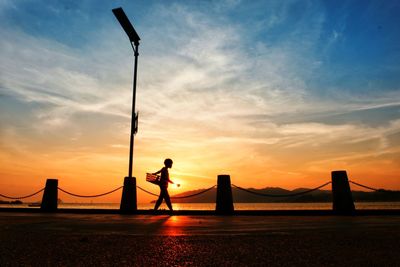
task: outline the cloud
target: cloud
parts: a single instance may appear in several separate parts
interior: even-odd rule
[[[144,59],[148,63],[141,69],[150,70],[144,73],[141,85],[146,89],[144,94],[151,94],[151,97],[143,97],[145,107],[154,109],[160,117],[167,117],[171,118],[188,117],[193,121],[200,120],[212,124],[230,117],[241,114],[252,114],[262,112],[268,114],[283,113],[290,113],[304,106],[305,87],[304,83],[297,73],[298,68],[293,68],[293,53],[290,49],[270,48],[260,43],[255,47],[256,51],[251,53],[244,52],[247,44],[242,42],[240,36],[244,34],[241,30],[233,25],[221,25],[217,24],[204,14],[193,13],[181,6],[173,9],[161,10],[161,21],[169,21],[167,29],[158,24],[153,27],[161,30],[153,32],[154,36],[147,36],[147,40],[158,40],[152,43],[151,48],[153,55]]]
[[[14,1],[8,0],[0,0],[0,14],[10,8],[16,8]]]
[[[323,62],[316,50],[326,17],[309,4],[303,15],[299,16],[285,36],[272,36],[273,30],[288,22],[290,5],[285,5],[273,16],[259,23],[259,33],[270,33],[272,38],[255,38],[245,26],[223,17],[223,9],[216,9],[222,17],[215,17],[214,11],[204,12],[193,6],[181,4],[164,5],[159,3],[145,15],[140,25],[142,42],[140,46],[137,107],[140,112],[138,141],[141,157],[147,165],[155,155],[174,153],[197,173],[188,174],[195,177],[208,177],[197,165],[206,160],[210,162],[206,169],[249,167],[253,163],[259,166],[275,166],[274,171],[279,173],[285,158],[303,152],[305,161],[316,162],[317,157],[336,157],[353,153],[352,148],[362,153],[389,152],[391,146],[397,148],[399,143],[388,138],[399,131],[399,122],[394,115],[387,119],[382,112],[382,123],[374,124],[369,120],[355,120],[356,115],[362,118],[367,110],[373,112],[398,105],[400,97],[397,91],[386,92],[379,95],[348,93],[340,88],[329,95],[320,87],[318,93],[308,85]],[[20,111],[20,117],[31,114],[24,124],[29,126],[32,141],[24,141],[31,145],[50,133],[62,141],[54,142],[67,151],[72,146],[81,152],[93,155],[126,148],[126,137],[130,131],[132,55],[129,45],[118,24],[105,27],[94,34],[91,43],[77,47],[71,47],[51,39],[32,35],[16,29],[1,29],[0,54],[2,61],[0,68],[0,92],[21,102],[30,108]],[[10,140],[14,135],[23,140],[23,131],[7,120],[7,134],[2,134],[2,140]],[[370,142],[373,146],[358,148],[362,142]],[[333,31],[333,39],[339,39],[342,33]],[[233,1],[232,6],[241,4]],[[315,154],[307,153],[310,148]],[[178,173],[187,174],[183,169]]]
[[[55,111],[66,108],[68,112],[57,113],[61,118],[76,111],[83,111],[104,113],[119,116],[127,116],[123,109],[117,106],[124,107],[124,103],[104,85],[110,85],[101,77],[104,68],[94,66],[98,62],[93,61],[92,55],[83,55],[84,51],[76,51],[59,43],[30,36],[20,32],[2,30],[3,39],[0,43],[0,51],[3,62],[1,69],[1,83],[2,91],[29,102],[37,102],[44,103],[54,106]],[[112,76],[118,76],[117,72]]]
[[[321,16],[310,17],[308,22],[304,16],[286,40],[272,45],[258,41],[246,52],[248,43],[241,40],[247,35],[238,25],[222,23],[212,17],[182,5],[175,4],[168,7],[160,5],[148,15],[147,22],[143,27],[148,28],[143,34],[143,47],[139,61],[138,107],[142,112],[142,120],[151,119],[144,124],[153,126],[166,118],[204,123],[218,127],[219,121],[238,116],[246,116],[262,114],[271,118],[283,114],[296,114],[332,112],[336,109],[360,109],[364,106],[349,103],[350,98],[344,103],[334,103],[326,99],[317,98],[308,90],[306,82],[311,72],[303,67],[304,63],[314,61],[312,52],[300,53],[318,38],[323,20]],[[54,106],[54,111],[47,114],[38,114],[39,118],[45,118],[53,114],[58,117],[54,122],[68,121],[61,118],[67,117],[75,111],[104,113],[127,117],[129,113],[130,103],[126,100],[130,98],[130,55],[124,44],[105,38],[105,34],[99,33],[94,48],[73,49],[56,42],[33,37],[20,32],[2,32],[5,37],[0,45],[4,60],[1,83],[3,88],[10,88],[10,92],[29,101],[45,102]],[[311,30],[305,29],[310,21],[316,22]],[[366,99],[374,106],[378,99]],[[298,45],[299,35],[304,41],[303,45]],[[111,33],[117,36],[122,34],[115,29]],[[387,98],[382,100],[380,105],[386,105]],[[31,43],[28,48],[22,43]],[[125,56],[122,51],[128,52]]]

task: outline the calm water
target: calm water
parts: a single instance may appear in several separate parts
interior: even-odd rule
[[[332,203],[234,203],[235,210],[327,210],[332,209]],[[94,209],[119,209],[119,203],[63,203],[59,204],[59,208]],[[400,202],[355,202],[356,209],[400,209]],[[175,203],[172,207],[176,210],[215,210],[215,203]],[[138,204],[138,209],[148,210],[153,208],[155,204],[149,203]],[[0,204],[0,207],[27,208],[29,204],[16,205]],[[161,209],[168,209],[163,202]]]

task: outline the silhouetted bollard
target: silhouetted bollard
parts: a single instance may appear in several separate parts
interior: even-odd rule
[[[40,206],[41,211],[48,212],[53,212],[57,211],[58,199],[58,179],[47,179],[46,182],[45,188],[42,199],[41,208]]]
[[[229,175],[218,175],[217,187],[216,204],[216,214],[220,214],[225,215],[233,214],[234,209],[233,202],[230,177]]]
[[[120,206],[120,213],[127,214],[131,213],[135,213],[137,210],[137,204],[136,183],[136,178],[134,177],[125,177],[124,182],[124,184]]]
[[[350,188],[346,171],[342,170],[337,171],[332,171],[332,189],[333,205],[333,209],[334,213],[343,215],[350,214],[354,213],[355,208]]]

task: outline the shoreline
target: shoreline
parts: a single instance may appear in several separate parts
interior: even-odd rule
[[[224,215],[253,216],[334,216],[341,215],[332,210],[236,210],[231,213]],[[54,212],[44,212],[39,208],[0,208],[0,213],[6,212],[19,213],[23,213],[64,214],[121,214],[120,209],[70,209],[72,208],[59,209]],[[359,210],[355,210],[353,213],[344,215],[361,216],[400,216],[400,209],[361,209]],[[198,215],[209,216],[218,215],[215,210],[173,210],[173,216]],[[156,211],[152,210],[141,210],[139,209],[130,215],[170,215],[169,210],[160,210]]]

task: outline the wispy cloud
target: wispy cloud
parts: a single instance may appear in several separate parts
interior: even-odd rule
[[[383,91],[354,92],[346,88],[316,88],[310,85],[326,59],[325,55],[344,35],[343,27],[330,31],[330,41],[321,46],[320,40],[327,20],[319,5],[311,2],[293,19],[291,4],[271,4],[270,15],[254,22],[254,32],[242,24],[229,18],[227,13],[235,10],[240,1],[228,1],[212,6],[208,12],[189,4],[156,4],[143,15],[139,26],[142,42],[140,47],[137,107],[140,111],[138,143],[139,171],[145,173],[144,169],[157,163],[154,157],[173,155],[182,162],[176,174],[205,180],[220,170],[244,175],[241,170],[248,170],[251,175],[265,177],[261,169],[270,168],[276,174],[297,176],[308,163],[323,164],[327,159],[352,157],[354,153],[369,155],[380,152],[390,153],[398,148],[399,121],[393,110],[390,117],[382,110],[399,107],[400,99],[398,88]],[[14,28],[1,28],[0,53],[0,93],[18,102],[20,118],[29,113],[28,120],[20,121],[26,128],[22,129],[5,117],[0,117],[3,129],[0,133],[3,145],[15,137],[22,141],[6,146],[9,151],[13,145],[26,151],[37,147],[50,132],[59,150],[80,151],[73,161],[80,161],[84,152],[94,157],[101,155],[113,161],[124,160],[127,140],[130,128],[132,52],[124,34],[116,22],[94,33],[90,42],[82,46],[72,47],[49,38],[36,36]],[[31,131],[28,140],[22,136],[27,128]],[[276,33],[286,24],[285,34]],[[304,159],[295,159],[296,153],[300,153]],[[368,114],[379,113],[373,120]]]

